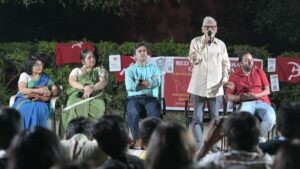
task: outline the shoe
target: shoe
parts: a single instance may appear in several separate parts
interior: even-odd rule
[[[141,143],[140,144],[141,140],[139,139],[137,140],[132,141],[129,145],[129,149],[140,149],[141,145],[140,147]]]
[[[129,149],[135,149],[136,145],[133,141],[132,143],[129,144]]]
[[[213,145],[211,149],[212,152],[219,152],[220,150],[220,149],[217,145]]]
[[[259,139],[259,143],[263,143],[267,141],[266,140],[264,137],[260,136]]]

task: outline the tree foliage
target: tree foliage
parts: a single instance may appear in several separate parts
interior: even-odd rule
[[[159,0],[143,0],[139,2],[138,1],[130,0],[57,0],[57,3],[61,5],[66,8],[77,6],[81,8],[84,10],[89,8],[92,9],[100,9],[104,11],[111,12],[118,15],[123,15],[126,13],[132,13],[133,10],[139,3],[144,2],[150,1],[155,2],[155,3],[161,1]],[[0,3],[8,3],[13,1],[16,4],[18,4],[26,6],[27,8],[35,4],[42,4],[46,5],[50,1],[54,1],[52,0],[0,0]]]
[[[250,2],[258,7],[250,10],[249,11],[250,13],[255,15],[254,23],[257,27],[256,31],[263,33],[265,31],[271,33],[277,37],[278,39],[285,40],[292,42],[299,40],[300,36],[300,22],[299,18],[300,14],[300,0],[284,0],[286,1],[278,0],[259,0],[259,3],[252,1]]]
[[[218,1],[206,0],[201,1],[159,0],[45,0],[0,0],[0,41],[4,42],[15,41],[60,41],[81,40],[85,38],[94,41],[112,41],[120,43],[128,41],[135,41],[146,40],[154,42],[159,42],[169,38],[173,38],[175,42],[181,42],[185,43],[189,42],[192,38],[201,34],[200,28],[202,23],[203,17],[209,15],[217,19],[219,27],[217,36],[224,41],[227,45],[242,44],[248,44],[252,46],[264,46],[272,53],[280,54],[284,50],[290,51],[294,50],[298,50],[300,41],[300,22],[299,18],[300,14],[299,0],[259,0],[255,1],[251,0],[222,0]]]
[[[295,43],[293,42],[299,42],[300,36],[300,22],[299,18],[300,14],[300,0],[255,0],[257,1],[249,0],[240,1],[238,0],[229,0],[225,6],[228,10],[227,11],[233,15],[235,20],[239,23],[242,23],[241,28],[243,25],[245,29],[251,29],[263,38],[273,37],[272,40]]]

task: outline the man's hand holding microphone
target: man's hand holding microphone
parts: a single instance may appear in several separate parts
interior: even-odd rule
[[[206,45],[210,46],[213,40],[213,34],[214,34],[212,30],[208,30],[204,35],[204,39],[203,37],[201,42],[202,44],[202,45],[203,50],[206,46]]]

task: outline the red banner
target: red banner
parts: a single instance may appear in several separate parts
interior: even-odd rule
[[[55,49],[56,55],[56,65],[59,65],[71,63],[80,63],[80,54],[81,50],[85,49],[89,49],[93,51],[96,49],[90,44],[85,42],[79,42],[77,43],[72,44],[68,44],[60,43],[56,44],[56,51]]]
[[[280,82],[293,83],[300,83],[300,59],[298,58],[284,57],[277,57],[276,60],[276,74],[278,74],[278,77]]]
[[[184,108],[185,100],[188,100],[189,95],[187,92],[187,90],[189,83],[192,71],[192,66],[189,61],[186,57],[174,57],[174,62],[173,60],[174,68],[174,72],[172,73],[167,73],[165,76],[164,91],[164,95],[166,102],[166,108],[169,110],[183,110]]]
[[[130,66],[130,64],[136,63],[135,62],[134,57],[132,56],[121,55],[120,57],[121,65],[121,71],[114,72],[115,81],[118,82],[124,82],[125,76],[124,77],[125,69]]]

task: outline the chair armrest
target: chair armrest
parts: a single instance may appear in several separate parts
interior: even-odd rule
[[[56,97],[52,97],[49,103],[50,109],[49,121],[51,126],[50,127],[53,132],[57,134],[56,127],[56,116],[55,112],[56,108],[56,104],[58,100],[59,97],[58,96]]]
[[[13,107],[11,106],[13,105],[15,101],[16,95],[14,95],[10,97],[9,103],[9,107]]]
[[[50,105],[51,111],[55,112],[57,99],[60,97],[52,97],[50,101]]]

